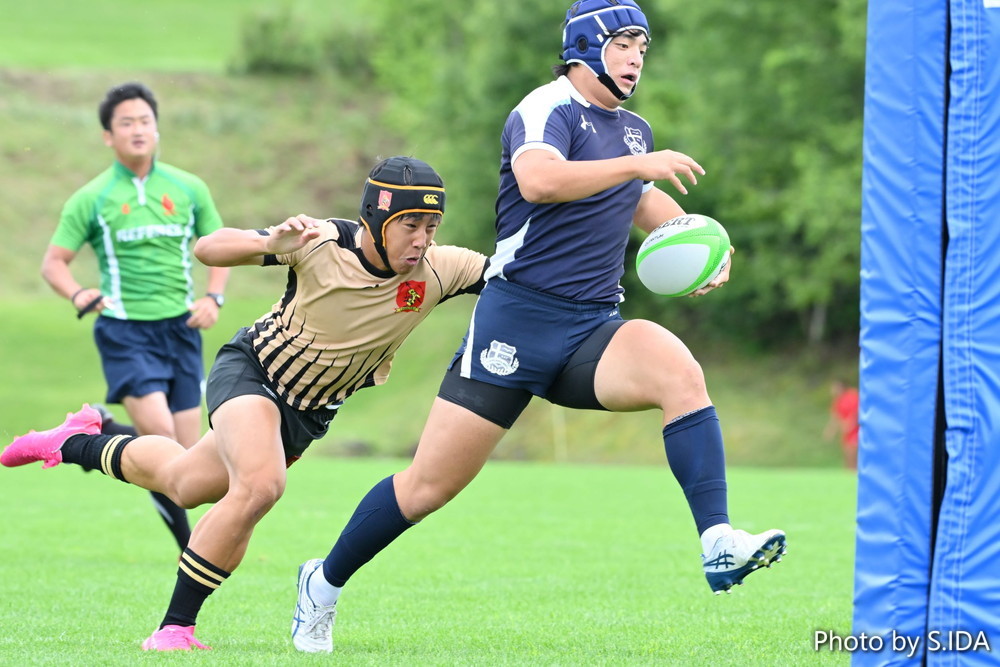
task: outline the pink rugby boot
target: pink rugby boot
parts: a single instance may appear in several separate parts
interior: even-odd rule
[[[97,434],[101,432],[102,418],[99,412],[85,403],[78,413],[68,413],[64,424],[48,430],[39,432],[33,431],[18,437],[0,453],[0,464],[7,467],[21,466],[37,461],[43,461],[43,470],[62,463],[62,455],[60,450],[66,439],[75,434]]]
[[[148,651],[164,651],[183,650],[188,651],[193,648],[208,649],[212,648],[197,640],[194,636],[195,626],[167,625],[155,632],[141,644],[142,649]]]

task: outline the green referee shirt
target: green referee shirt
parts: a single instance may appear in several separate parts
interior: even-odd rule
[[[113,305],[100,315],[129,320],[161,320],[186,313],[193,300],[192,261],[191,247],[194,238],[206,235],[220,228],[222,223],[206,184],[197,176],[161,162],[155,162],[149,174],[142,180],[118,161],[75,193],[65,205],[50,244],[76,252],[87,242],[93,247],[100,267],[102,293],[112,299]]]

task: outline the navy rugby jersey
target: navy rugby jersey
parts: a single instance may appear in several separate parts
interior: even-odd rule
[[[511,165],[524,150],[547,149],[563,159],[576,161],[597,160],[653,151],[653,135],[647,122],[638,115],[620,108],[612,112],[588,103],[564,76],[527,95],[509,115],[502,136],[502,155],[496,212],[497,245],[487,277],[497,276],[535,290],[578,301],[618,302],[624,297],[620,279],[624,271],[624,257],[630,229],[639,197],[653,185],[635,179],[581,200],[552,204],[533,204],[522,199]]]

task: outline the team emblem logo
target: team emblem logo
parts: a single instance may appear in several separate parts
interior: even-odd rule
[[[493,340],[488,349],[483,350],[480,356],[480,362],[486,370],[496,375],[505,376],[509,375],[515,372],[519,366],[519,362],[516,356],[516,348],[508,344]]]
[[[625,127],[625,132],[624,141],[633,155],[641,155],[647,153],[647,147],[641,131],[637,129],[629,127]]]
[[[397,307],[395,312],[419,312],[425,296],[426,286],[426,281],[405,281],[397,287],[396,303]]]
[[[377,207],[380,211],[381,210],[389,211],[391,203],[392,197],[392,193],[388,191],[380,190]]]
[[[169,197],[166,193],[164,193],[161,200],[162,205],[165,213],[169,216],[174,215],[175,211],[175,204]]]

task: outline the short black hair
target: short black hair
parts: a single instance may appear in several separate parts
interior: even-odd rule
[[[568,74],[572,66],[579,63],[571,63],[573,64],[562,62],[564,63],[559,63],[552,66],[552,72],[555,78],[559,78],[561,76],[569,75]]]
[[[158,109],[156,100],[152,91],[142,83],[130,82],[115,86],[108,90],[104,99],[99,106],[98,113],[100,122],[103,129],[110,130],[110,123],[115,108],[122,102],[132,99],[141,99],[147,102],[153,111],[154,118],[158,118]]]

